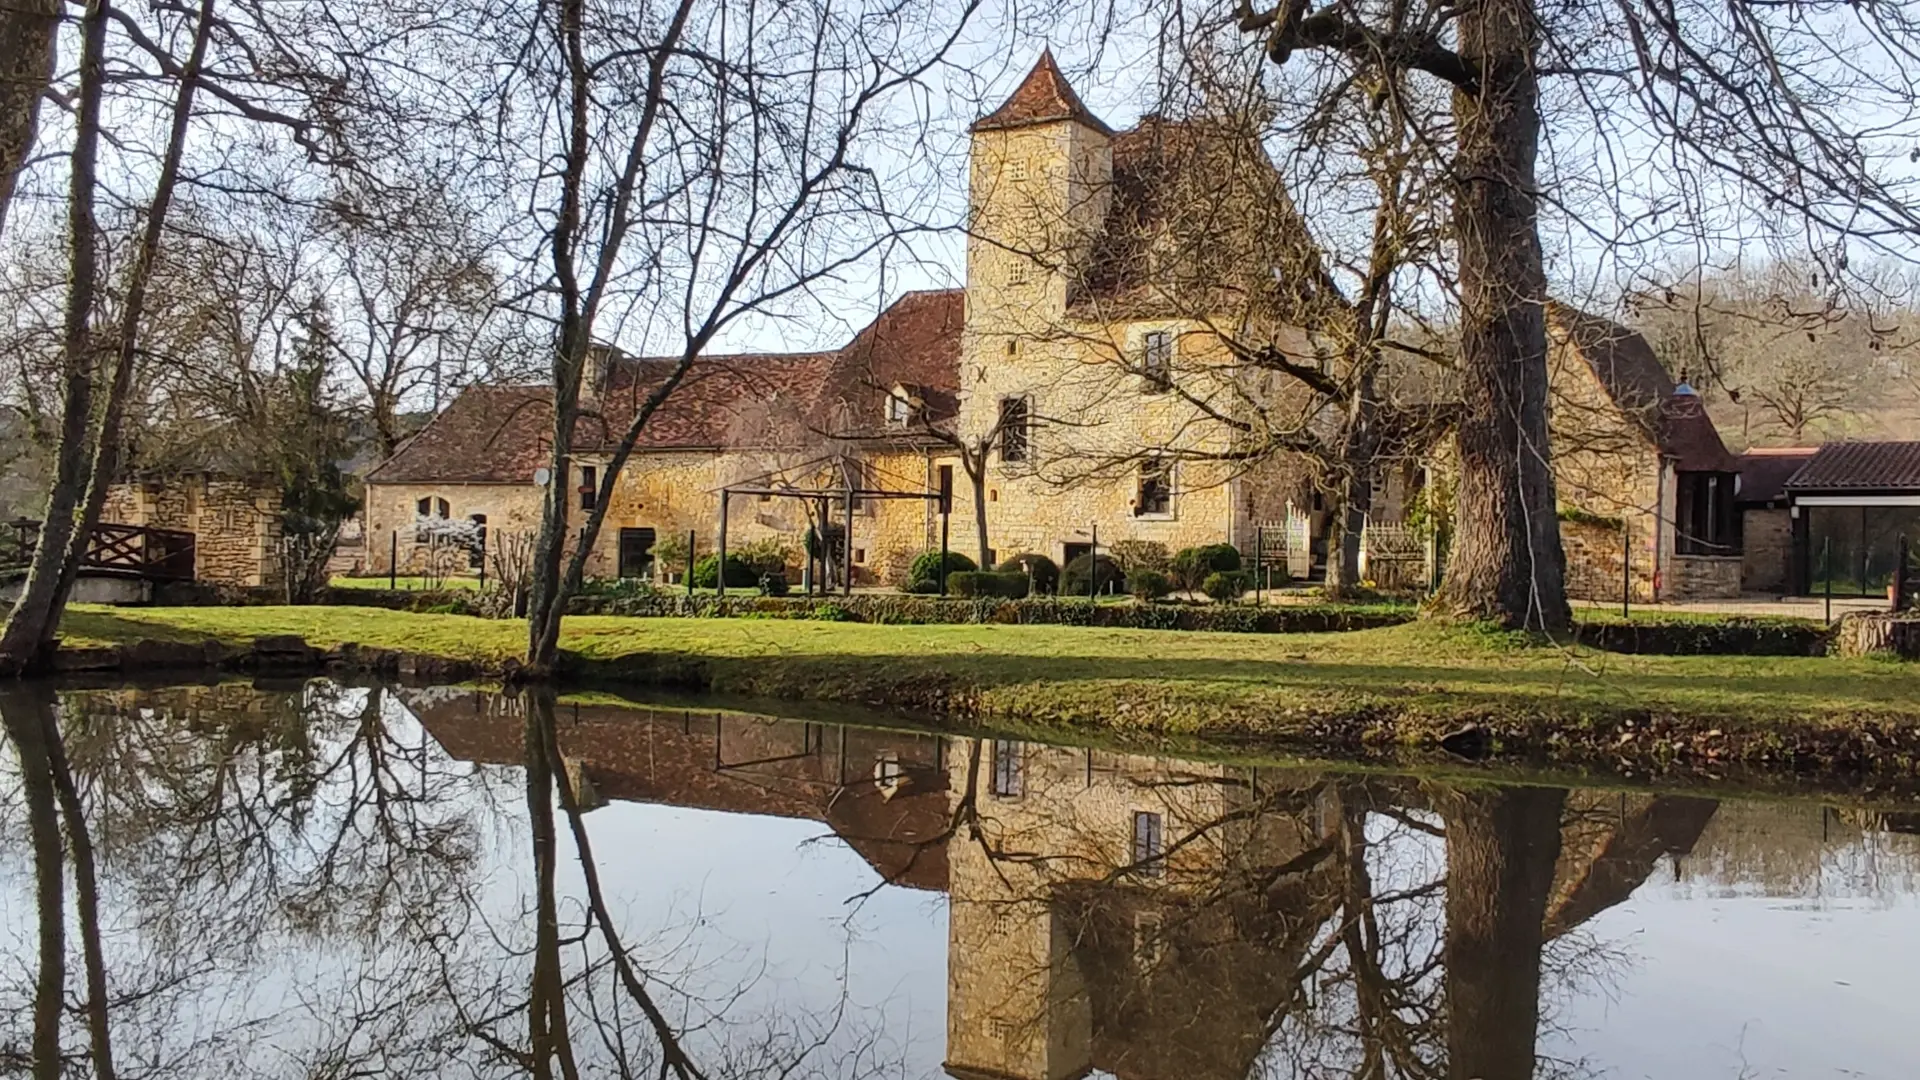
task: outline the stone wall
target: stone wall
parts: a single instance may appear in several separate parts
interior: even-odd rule
[[[616,576],[621,528],[653,528],[657,543],[694,531],[699,553],[713,552],[718,543],[719,491],[724,487],[790,487],[832,489],[844,483],[837,469],[814,452],[749,451],[644,453],[630,459],[614,486],[610,505],[586,568],[589,577]],[[451,521],[485,515],[492,548],[506,532],[537,536],[542,514],[542,490],[531,484],[380,484],[367,485],[367,564],[375,574],[386,573],[397,532],[400,574],[419,573],[428,563],[430,547],[415,534],[419,499],[446,500]],[[856,583],[893,582],[913,556],[938,544],[938,515],[931,500],[866,500],[856,507],[852,537]],[[758,541],[777,539],[791,547],[791,567],[797,575],[806,531],[818,510],[795,498],[735,494],[729,501],[728,546],[733,552]],[[937,470],[923,453],[903,451],[863,455],[864,486],[889,491],[931,492],[937,482]],[[955,551],[974,551],[970,491],[957,464],[951,542]],[[568,485],[574,531],[589,512],[580,508],[577,470]],[[830,512],[836,525],[845,522],[844,504],[837,499]],[[582,457],[580,463],[604,470],[604,459]],[[656,564],[656,574],[682,570]]]
[[[1741,585],[1744,591],[1785,594],[1791,587],[1791,564],[1793,548],[1793,523],[1789,511],[1784,508],[1749,509],[1743,513],[1743,558]]]
[[[187,531],[195,533],[196,579],[210,583],[243,586],[272,586],[282,581],[278,555],[280,536],[278,487],[270,483],[191,474],[165,480],[115,484],[109,491],[101,521]]]
[[[1743,559],[1739,556],[1711,556],[1675,555],[1665,574],[1663,598],[1680,602],[1720,599],[1738,599],[1741,594]]]

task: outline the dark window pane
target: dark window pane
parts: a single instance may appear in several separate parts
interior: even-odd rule
[[[1136,871],[1143,874],[1158,876],[1163,870],[1164,843],[1162,814],[1151,812],[1139,811],[1134,814],[1132,860]]]
[[[1009,462],[1025,461],[1029,454],[1031,417],[1029,400],[1025,398],[1005,398],[1000,403],[1000,438],[1001,460]]]
[[[1020,743],[996,739],[992,744],[992,760],[993,764],[990,790],[994,795],[1004,797],[1017,797],[1024,793],[1021,754],[1022,747]]]

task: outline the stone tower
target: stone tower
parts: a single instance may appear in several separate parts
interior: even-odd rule
[[[1064,78],[1050,51],[1045,51],[1009,100],[971,127],[970,232],[967,253],[968,331],[983,337],[1038,330],[1065,315],[1073,282],[1103,224],[1110,198],[1112,130],[1087,109]]]

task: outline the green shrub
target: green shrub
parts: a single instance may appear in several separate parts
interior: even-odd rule
[[[931,596],[940,593],[940,584],[936,578],[911,580],[906,587],[905,591],[910,594]]]
[[[783,597],[788,595],[790,591],[790,586],[783,572],[767,572],[762,574],[759,580],[759,587],[762,595],[773,597]]]
[[[1156,541],[1122,540],[1112,544],[1108,550],[1122,570],[1130,576],[1137,570],[1150,570],[1165,573],[1171,569],[1172,558],[1165,544]]]
[[[802,619],[879,624],[987,624],[1066,625],[1114,628],[1274,633],[1346,631],[1397,625],[1416,617],[1412,605],[1369,607],[1325,604],[1249,605],[1088,604],[1083,598],[1030,597],[1023,599],[984,597],[962,599],[881,593],[861,594],[824,601],[803,598],[659,592],[627,598],[573,596],[567,609],[570,615],[595,614],[648,617]],[[383,595],[375,590],[339,590],[350,593]],[[493,612],[497,618],[510,612]]]
[[[949,574],[948,589],[952,595],[969,598],[980,597],[990,597],[1012,599],[1024,598],[1028,593],[1028,581],[1025,573],[1017,571],[960,571]]]
[[[1051,594],[1057,591],[1060,579],[1060,567],[1046,555],[1035,553],[1021,553],[1001,562],[997,569],[1001,573],[1019,573],[1029,578],[1031,585],[1030,592],[1038,595]]]
[[[1210,598],[1219,603],[1231,603],[1239,600],[1249,587],[1249,577],[1244,571],[1211,572],[1202,582],[1201,590]]]
[[[758,585],[759,575],[747,562],[729,551],[727,558],[727,587],[754,587]],[[698,588],[716,588],[718,583],[718,553],[711,553],[697,560],[694,567],[694,585]]]
[[[1240,570],[1243,565],[1239,551],[1231,545],[1222,543],[1190,547],[1182,550],[1173,557],[1172,564],[1173,577],[1182,589],[1188,591],[1203,590],[1206,577],[1213,573],[1228,573]]]
[[[754,572],[756,578],[772,574],[784,574],[789,565],[797,565],[800,561],[799,552],[781,537],[769,537],[740,546],[737,551],[729,551],[730,560],[737,554],[738,558]]]
[[[1111,557],[1103,553],[1095,557],[1083,554],[1070,561],[1062,573],[1061,596],[1071,597],[1088,595],[1090,583],[1094,592],[1100,594],[1117,594],[1126,590],[1126,576]]]
[[[1145,601],[1159,600],[1173,592],[1173,585],[1168,575],[1157,570],[1141,568],[1130,571],[1127,578],[1129,591],[1138,599]]]
[[[913,585],[920,582],[933,582],[935,586],[934,592],[938,591],[941,561],[941,553],[936,550],[925,552],[915,558],[910,565],[908,574],[909,592],[917,592]],[[955,572],[972,571],[979,569],[974,561],[962,553],[951,551],[946,553],[946,571],[949,576]]]

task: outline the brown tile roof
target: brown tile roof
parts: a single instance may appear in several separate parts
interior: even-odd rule
[[[906,385],[927,402],[931,422],[949,422],[957,408],[959,354],[964,312],[962,289],[912,292],[894,302],[844,348],[828,352],[702,356],[643,428],[638,451],[786,446],[883,422],[885,397],[894,385]],[[467,389],[367,478],[371,483],[528,483],[549,458],[552,395],[548,386],[475,385]],[[647,399],[676,366],[671,359],[621,357],[611,361],[598,402],[575,426],[576,446],[587,453],[612,449]]]
[[[958,413],[961,336],[965,319],[965,293],[963,289],[911,292],[900,298],[843,348],[817,417],[818,428],[837,434],[866,432],[884,423],[886,398],[896,385],[907,389],[922,402],[924,421],[935,426],[949,424]]]
[[[1860,491],[1908,491],[1920,489],[1920,441],[1898,442],[1843,442],[1824,445],[1786,482],[1786,487],[1793,492],[1811,492],[1841,490]]]
[[[1306,307],[1322,296],[1320,256],[1280,174],[1255,134],[1230,119],[1172,119],[1150,114],[1112,140],[1112,175],[1107,215],[1084,274],[1075,283],[1071,302],[1077,313],[1090,318],[1134,318],[1184,314],[1256,311],[1286,323],[1307,320],[1315,313]]]
[[[1818,447],[1777,447],[1773,448],[1754,448],[1739,456],[1740,486],[1738,501],[1742,503],[1763,503],[1777,500],[1785,497],[1787,481],[1818,451]]]
[[[1012,95],[1000,108],[976,121],[972,126],[971,131],[1000,130],[1072,119],[1103,134],[1112,135],[1113,131],[1085,106],[1063,75],[1049,48],[1043,50],[1035,65]]]
[[[1661,454],[1674,458],[1678,470],[1734,472],[1739,463],[1726,448],[1697,394],[1675,394],[1675,385],[1643,335],[1610,320],[1549,299],[1546,310],[1550,334],[1567,342],[1587,365],[1617,406],[1630,415]]]

